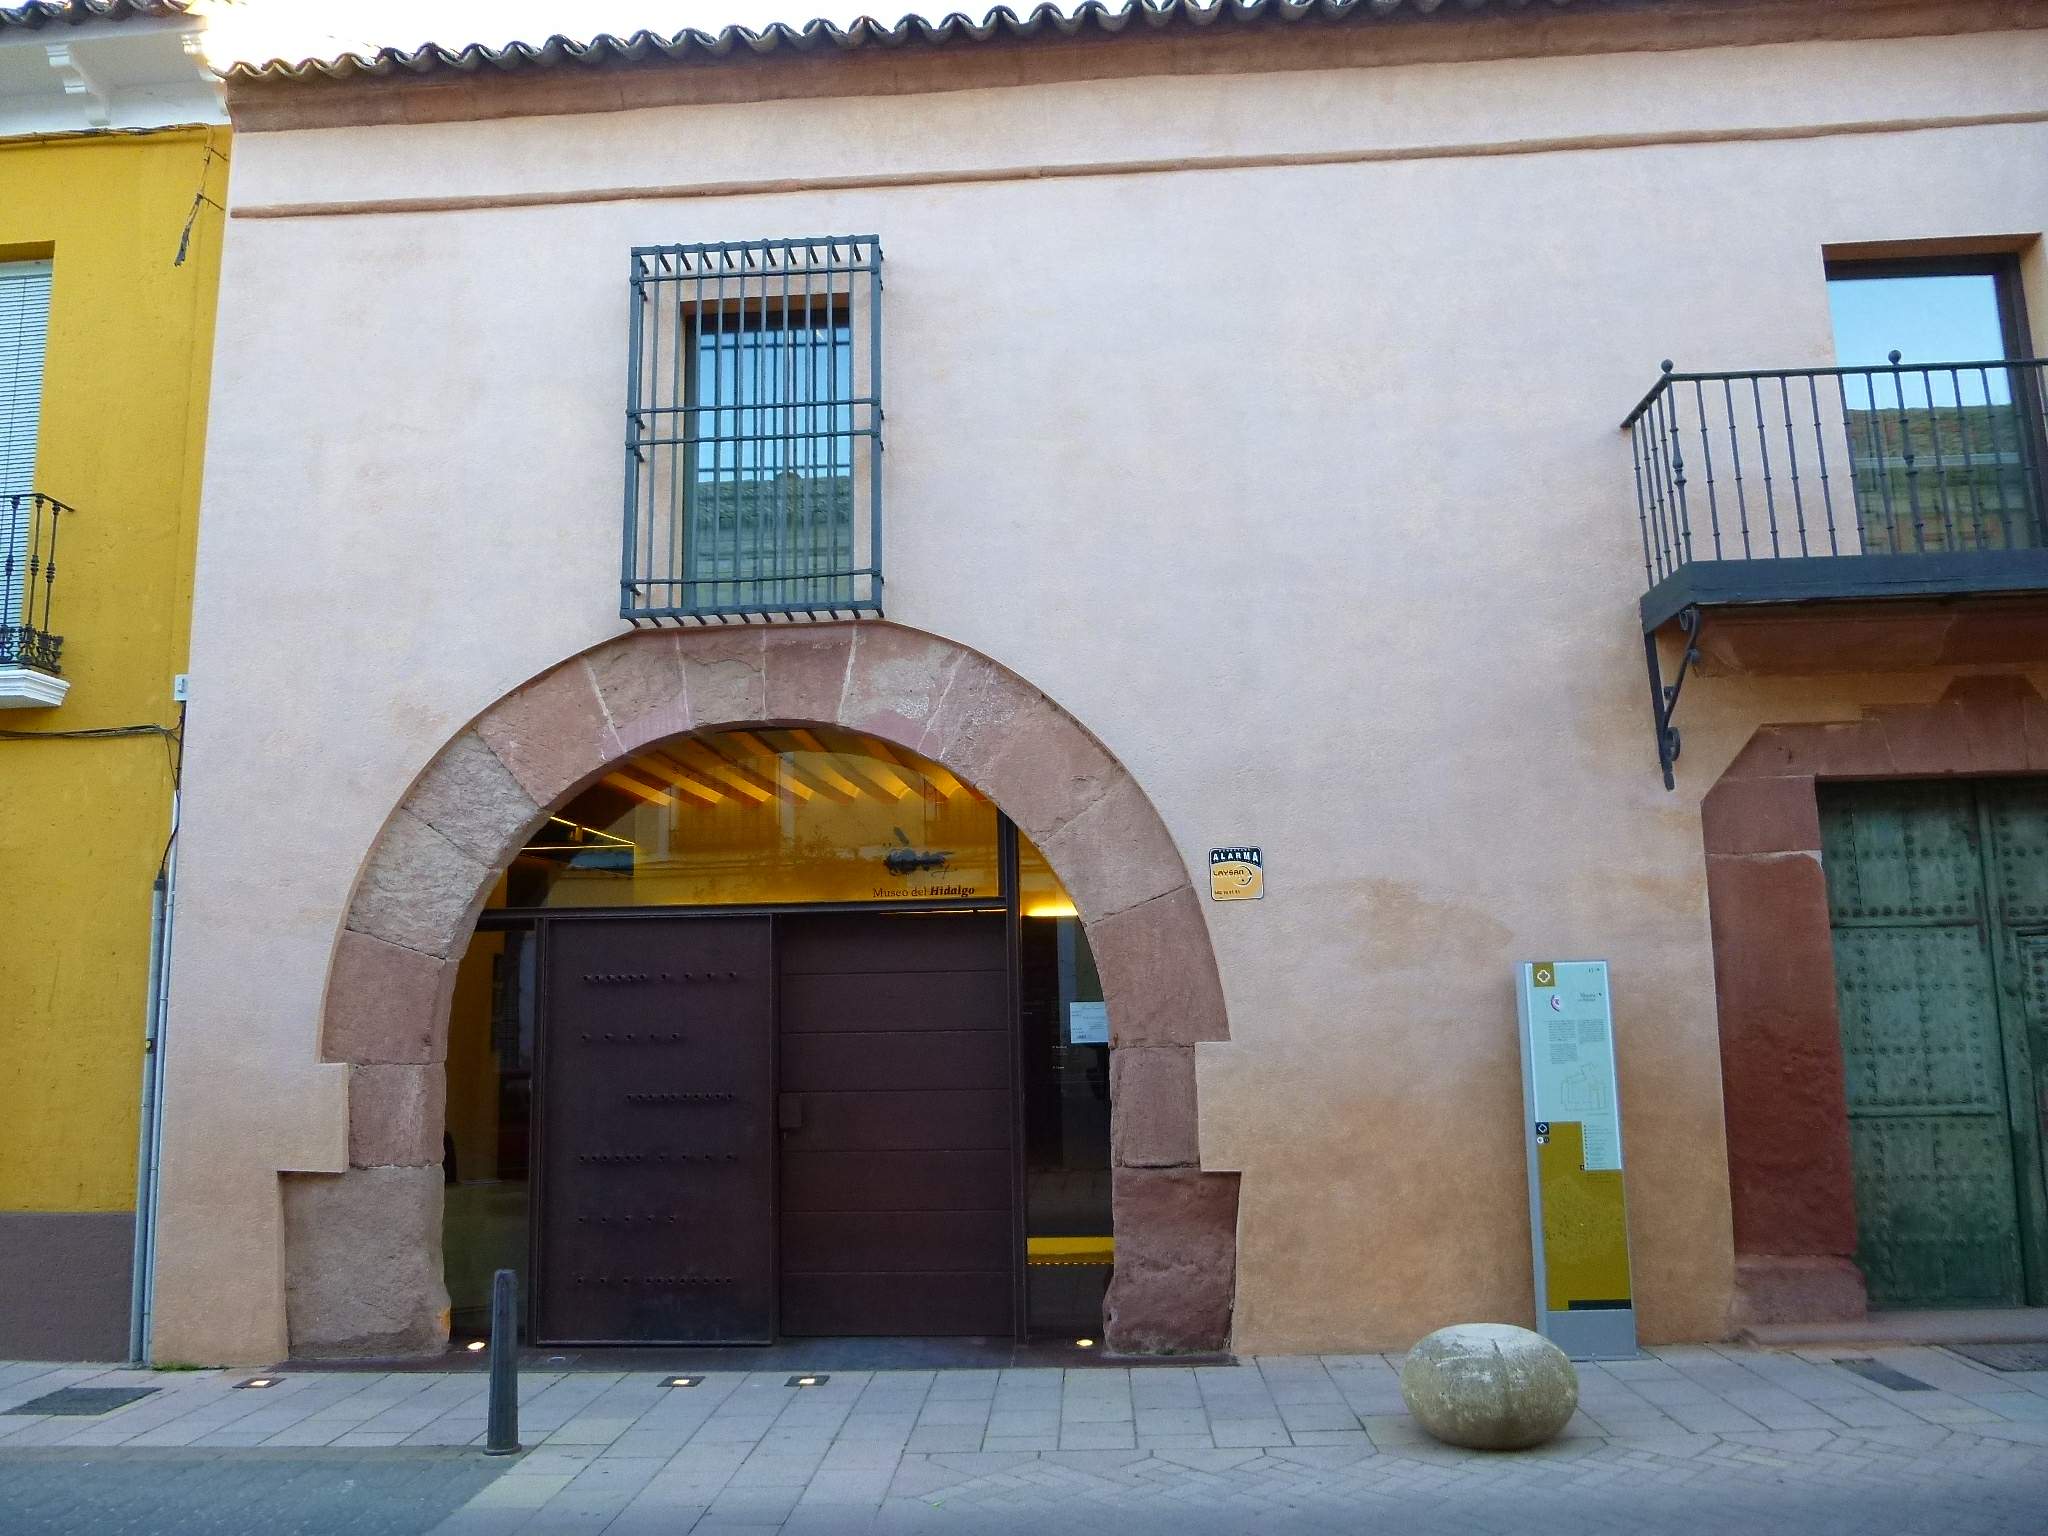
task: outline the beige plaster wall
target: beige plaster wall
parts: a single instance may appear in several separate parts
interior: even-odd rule
[[[342,1085],[315,1042],[325,970],[364,852],[418,770],[466,721],[520,681],[621,629],[615,613],[629,245],[877,231],[887,253],[887,567],[890,617],[978,648],[1036,683],[1102,738],[1147,789],[1196,875],[1211,844],[1263,844],[1269,899],[1209,909],[1233,1039],[1201,1051],[1204,1162],[1243,1171],[1237,1348],[1398,1347],[1441,1322],[1531,1314],[1511,965],[1531,956],[1605,956],[1614,966],[1638,1297],[1648,1339],[1722,1335],[1733,1265],[1698,800],[1757,724],[1939,694],[1946,676],[1690,684],[1678,793],[1657,777],[1635,607],[1643,576],[1623,417],[1668,355],[1687,368],[1793,366],[1831,361],[1821,247],[1842,242],[2035,233],[2048,223],[2048,33],[1229,78],[1158,78],[977,92],[244,136],[233,175],[237,209],[847,177],[833,191],[617,198],[506,208],[230,220],[201,542],[157,1329],[163,1358],[263,1360],[284,1347],[276,1172],[344,1166]],[[1024,176],[1020,170],[1221,157],[1238,168]]]

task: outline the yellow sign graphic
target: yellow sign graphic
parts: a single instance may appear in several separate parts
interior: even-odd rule
[[[1212,848],[1209,855],[1212,899],[1216,901],[1241,901],[1262,899],[1264,894],[1262,851],[1258,847]]]

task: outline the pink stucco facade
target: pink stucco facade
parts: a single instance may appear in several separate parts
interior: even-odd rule
[[[1531,1295],[1512,965],[1533,956],[1596,955],[1613,964],[1637,1300],[1647,1340],[1715,1339],[1729,1332],[1737,1271],[1702,798],[1761,727],[1933,702],[1968,670],[2048,675],[2023,661],[1689,683],[1676,791],[1658,777],[1635,606],[1644,574],[1622,417],[1668,356],[1694,368],[1816,367],[1832,360],[1823,257],[1841,246],[1966,241],[2019,253],[2036,313],[2048,313],[2048,30],[2019,29],[1527,57],[1057,80],[454,121],[251,131],[237,138],[200,544],[156,1327],[160,1359],[265,1360],[287,1352],[284,1176],[348,1167],[348,1066],[322,1056],[320,1031],[339,940],[377,839],[428,765],[477,718],[537,675],[616,638],[628,248],[644,244],[873,231],[887,249],[887,617],[1013,671],[1101,742],[1144,793],[1198,890],[1210,846],[1262,845],[1268,898],[1202,909],[1229,1027],[1194,1047],[1201,1169],[1239,1175],[1233,1346],[1247,1351],[1397,1347],[1454,1320],[1528,1321]]]

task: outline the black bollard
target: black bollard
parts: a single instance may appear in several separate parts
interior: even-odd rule
[[[489,1384],[487,1436],[485,1451],[487,1455],[510,1455],[520,1451],[518,1424],[517,1281],[514,1271],[500,1268],[494,1276],[489,1347]]]

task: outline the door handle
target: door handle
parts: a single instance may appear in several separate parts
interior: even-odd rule
[[[802,1129],[804,1123],[803,1102],[800,1095],[793,1093],[781,1093],[778,1098],[778,1120],[779,1128],[784,1131],[794,1131]]]

